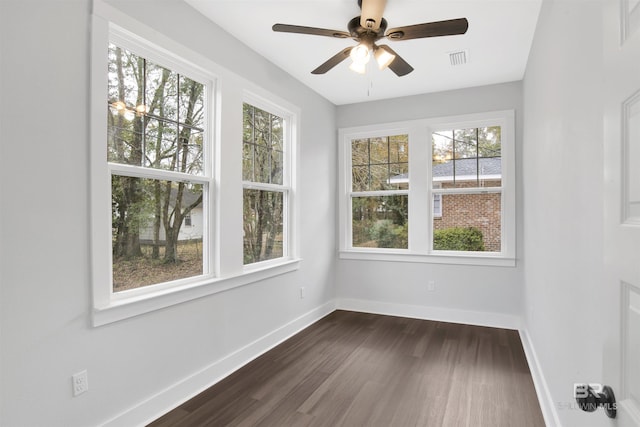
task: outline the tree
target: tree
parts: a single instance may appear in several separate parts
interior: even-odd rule
[[[192,141],[193,124],[199,121],[198,117],[202,115],[204,109],[197,107],[202,98],[203,92],[203,85],[192,80],[186,80],[184,88],[181,88],[181,95],[188,99],[186,107],[185,124],[179,132],[175,155],[172,161],[172,166],[179,171],[185,173],[193,171],[200,162],[202,139]],[[166,236],[164,262],[177,262],[177,248],[179,233],[185,216],[191,212],[194,208],[202,203],[202,193],[188,206],[182,207],[187,184],[182,181],[175,183],[167,181],[165,185],[164,202],[162,216]],[[190,148],[192,142],[200,148],[196,157],[192,159]],[[177,192],[172,206],[171,202],[171,194],[175,185]]]
[[[123,100],[135,95],[135,102],[141,103],[143,96],[143,89],[137,84],[131,86],[131,82],[137,82],[141,80],[142,59],[127,53],[118,47],[114,47],[110,52],[111,59],[110,66],[116,76],[114,84],[109,93],[110,100],[115,95],[116,100],[108,115],[109,127],[108,156],[111,161],[128,164],[140,165],[142,160],[142,118],[134,115],[132,119],[127,114],[121,114],[125,104]],[[134,178],[121,176],[113,176],[112,183],[113,225],[115,236],[113,247],[113,253],[114,257],[132,258],[142,255],[139,233],[141,227],[144,223],[145,206],[144,197],[144,190],[140,186],[139,180]]]

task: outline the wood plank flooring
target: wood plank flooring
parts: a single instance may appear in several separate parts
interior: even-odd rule
[[[510,427],[545,426],[519,336],[517,331],[342,311],[332,313],[154,422],[152,427],[225,426],[471,426]]]

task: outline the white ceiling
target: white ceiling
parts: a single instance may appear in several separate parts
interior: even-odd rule
[[[382,39],[377,44],[387,44],[416,69],[406,76],[398,77],[390,69],[379,71],[374,61],[370,61],[365,75],[356,74],[348,68],[350,60],[345,60],[324,75],[312,75],[310,71],[344,48],[357,43],[351,39],[336,39],[327,37],[273,32],[271,28],[274,23],[291,24],[345,31],[349,20],[361,13],[356,0],[184,0],[211,20],[257,52],[333,103],[338,105],[521,80],[523,76],[542,0],[388,0],[384,15],[389,28],[464,17],[469,20],[469,29],[465,35],[397,41]],[[468,62],[463,65],[451,66],[449,53],[466,49]]]

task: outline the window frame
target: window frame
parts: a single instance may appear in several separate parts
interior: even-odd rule
[[[208,72],[198,65],[189,62],[175,55],[169,55],[151,43],[130,34],[117,26],[111,26],[109,33],[109,42],[127,50],[145,59],[204,85],[204,102],[203,167],[202,174],[192,174],[181,172],[135,165],[124,164],[106,161],[110,177],[119,176],[201,184],[203,196],[202,204],[203,212],[203,241],[202,274],[116,292],[112,288],[109,296],[111,300],[116,301],[147,294],[151,292],[148,287],[153,286],[155,290],[173,288],[209,280],[216,277],[217,273],[213,260],[215,236],[215,232],[212,201],[214,200],[215,182],[213,172],[213,158],[215,129],[213,120],[218,106],[215,104],[216,76]],[[110,259],[111,269],[113,266],[113,258],[111,254]],[[111,287],[113,287],[113,274],[111,274]],[[112,195],[110,186],[108,195]]]
[[[221,142],[242,139],[242,125],[228,118],[238,117],[236,110],[246,90],[263,99],[274,100],[292,114],[290,149],[290,184],[294,193],[297,135],[300,114],[297,107],[222,67],[198,53],[98,0],[94,2],[92,19],[91,54],[89,161],[90,177],[90,245],[92,305],[91,310],[92,325],[96,327],[260,281],[297,270],[300,265],[296,232],[297,206],[292,195],[289,201],[289,256],[285,259],[271,260],[248,270],[242,267],[241,221],[236,220],[242,208],[242,197],[237,197],[237,187],[242,181],[241,169],[230,165],[242,159],[242,151],[233,149],[231,143]],[[210,91],[209,104],[211,109],[206,120],[210,139],[208,173],[206,177],[211,196],[205,199],[209,229],[203,232],[210,234],[209,274],[114,293],[112,288],[111,243],[111,175],[106,156],[107,114],[107,52],[110,41],[172,70],[207,84]],[[125,168],[130,172],[147,177],[148,171]],[[114,40],[113,33],[127,41],[124,45]],[[137,47],[152,49],[154,53],[147,55],[145,50]],[[210,80],[210,84],[197,77],[203,75]],[[193,181],[193,176],[188,175],[182,178]]]
[[[472,265],[515,266],[516,229],[515,224],[515,113],[512,109],[490,112],[395,122],[339,129],[339,218],[339,258],[347,259],[434,263]],[[436,251],[432,249],[433,235],[433,220],[436,215],[433,208],[433,195],[454,192],[461,190],[433,190],[432,185],[432,148],[431,135],[435,132],[450,129],[461,129],[492,126],[501,126],[502,187],[473,190],[479,192],[501,192],[501,252],[491,252]],[[353,247],[351,243],[351,229],[352,217],[350,200],[351,196],[351,140],[359,138],[391,135],[406,132],[409,136],[409,227],[409,249],[364,248]],[[411,218],[425,218],[425,221],[416,221]],[[469,189],[462,189],[466,194]]]

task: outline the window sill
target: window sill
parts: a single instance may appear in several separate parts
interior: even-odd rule
[[[93,314],[93,326],[97,327],[178,304],[229,290],[297,270],[302,259],[290,259],[277,262],[272,262],[259,268],[246,269],[241,273],[224,277],[210,278],[195,282],[188,285],[155,291],[151,290],[147,293],[130,298],[114,300],[102,307],[94,307]]]
[[[342,250],[339,253],[339,259],[375,261],[404,262],[423,263],[442,264],[465,265],[512,267],[516,267],[516,259],[511,257],[506,257],[500,254],[454,254],[430,254],[414,253],[406,251],[399,252],[394,250],[393,252],[374,250]]]

